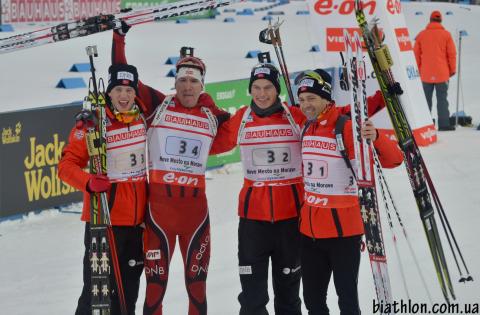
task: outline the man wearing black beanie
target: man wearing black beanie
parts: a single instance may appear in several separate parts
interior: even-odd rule
[[[298,212],[301,206],[304,192],[301,177],[300,126],[306,119],[297,107],[289,107],[281,102],[279,95],[281,90],[279,70],[271,64],[261,63],[252,68],[249,85],[249,91],[252,97],[251,105],[240,108],[233,117],[219,128],[218,137],[219,141],[212,148],[215,154],[228,151],[239,145],[244,173],[244,184],[239,195],[238,214],[240,218],[238,232],[238,247],[239,273],[242,290],[238,298],[241,306],[239,315],[267,314],[269,266],[271,259],[275,315],[301,315],[301,301],[299,297],[299,289],[301,276],[298,223]]]
[[[112,64],[109,68],[109,78],[106,92],[107,96],[107,102],[110,109],[117,120],[125,123],[129,123],[138,118],[140,110],[135,99],[138,94],[138,75],[136,67],[126,64]]]
[[[143,270],[143,229],[141,225],[144,221],[144,216],[147,204],[146,167],[145,153],[147,136],[145,123],[139,110],[140,101],[137,97],[138,87],[138,75],[135,66],[115,64],[109,68],[109,81],[106,93],[106,153],[107,175],[94,174],[84,171],[89,159],[84,125],[79,124],[72,129],[68,144],[62,152],[62,158],[59,163],[59,178],[84,193],[84,202],[81,220],[85,222],[83,272],[83,287],[74,315],[92,315],[91,298],[92,294],[91,267],[92,262],[89,257],[89,251],[92,241],[90,230],[90,194],[107,192],[111,220],[125,300],[127,315],[135,315],[135,306],[138,296],[141,275]],[[110,293],[111,303],[110,314],[121,314],[120,298],[113,271],[110,274],[113,289]]]
[[[361,237],[364,233],[363,222],[358,201],[358,191],[356,181],[350,168],[342,157],[336,137],[336,128],[341,112],[332,99],[331,76],[321,68],[317,70],[304,72],[297,81],[300,107],[309,120],[303,131],[302,144],[303,180],[305,187],[305,199],[300,213],[301,253],[302,277],[304,302],[309,314],[329,314],[327,303],[327,292],[332,273],[338,298],[340,314],[360,315],[357,284],[360,260]],[[392,140],[381,130],[376,130],[372,122],[367,120],[361,129],[361,136],[372,142],[383,167],[392,168],[402,164],[403,157],[396,141]],[[347,120],[343,128],[342,137],[348,159],[355,160],[352,125],[351,120]]]

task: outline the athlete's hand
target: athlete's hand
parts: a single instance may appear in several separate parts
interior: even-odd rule
[[[91,174],[89,180],[87,184],[87,191],[91,193],[94,192],[99,193],[108,191],[111,185],[111,184],[107,176],[103,175],[101,175]]]
[[[369,140],[374,141],[377,139],[378,135],[378,133],[373,123],[370,120],[366,120],[368,121],[365,121],[361,129],[361,134],[362,138]]]
[[[131,26],[126,23],[125,21],[121,20],[121,28],[117,29],[116,29],[113,31],[122,36],[125,36],[131,27]]]

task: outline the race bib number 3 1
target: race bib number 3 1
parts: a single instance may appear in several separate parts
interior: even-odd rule
[[[324,179],[328,178],[328,164],[326,161],[320,160],[309,159],[305,159],[303,162],[304,170],[304,176],[308,178],[317,179]]]

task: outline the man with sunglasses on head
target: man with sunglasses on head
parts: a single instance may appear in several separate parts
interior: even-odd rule
[[[162,304],[168,282],[169,266],[176,243],[177,236],[184,263],[184,273],[189,302],[188,315],[207,315],[206,284],[210,254],[210,228],[207,201],[205,190],[205,174],[207,159],[219,125],[228,118],[229,114],[219,109],[208,94],[203,92],[206,67],[202,60],[193,56],[193,48],[190,55],[183,56],[176,64],[175,95],[167,96],[139,81],[139,94],[145,105],[144,110],[147,116],[148,130],[149,206],[146,216],[146,226],[144,247],[145,255],[145,271],[147,282],[146,297],[143,310],[145,315],[162,315]],[[112,55],[114,63],[126,63],[125,50],[125,34],[129,28],[126,24],[114,35]]]
[[[216,152],[230,150],[239,144],[244,175],[244,184],[239,194],[238,213],[239,217],[238,244],[239,273],[242,290],[238,297],[241,306],[239,315],[263,315],[268,314],[266,307],[269,300],[268,291],[268,274],[270,259],[272,263],[272,280],[274,295],[274,309],[276,315],[301,315],[301,303],[299,292],[301,274],[299,246],[298,215],[304,195],[302,180],[300,141],[300,126],[306,118],[297,107],[290,107],[282,103],[279,97],[280,89],[280,77],[278,69],[270,63],[260,63],[251,70],[249,89],[252,99],[250,106],[243,107],[219,129],[220,137],[215,147]]]
[[[301,251],[302,276],[304,301],[310,315],[327,315],[329,311],[326,301],[329,282],[332,272],[341,315],[360,315],[357,286],[360,258],[361,237],[364,232],[363,223],[359,206],[357,186],[350,165],[355,165],[354,160],[353,134],[351,120],[347,120],[341,133],[350,164],[343,157],[336,140],[336,129],[342,111],[336,107],[331,95],[331,76],[321,68],[303,73],[299,78],[297,93],[301,109],[308,119],[303,131],[302,144],[303,175],[305,186],[305,201],[300,213]],[[376,129],[371,121],[367,120],[361,129],[361,137],[371,141],[383,167],[392,168],[401,164],[404,159],[396,141],[390,139],[384,132]]]

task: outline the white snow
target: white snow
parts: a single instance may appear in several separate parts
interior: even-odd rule
[[[77,214],[49,210],[20,220],[0,222],[0,306],[0,314],[73,314],[82,284],[83,226]],[[173,85],[172,79],[163,77],[171,67],[162,64],[169,56],[177,55],[179,46],[186,45],[196,47],[198,55],[204,57],[208,66],[207,80],[211,82],[246,77],[255,61],[243,58],[248,50],[269,48],[257,42],[258,30],[266,24],[261,20],[262,12],[250,17],[234,16],[236,23],[221,23],[224,17],[234,14],[223,14],[214,21],[193,21],[186,25],[169,23],[143,25],[132,29],[127,37],[127,56],[130,62],[138,66],[142,80],[165,91]],[[480,251],[478,226],[480,222],[479,203],[480,146],[479,132],[472,128],[459,128],[456,132],[440,133],[438,143],[421,150],[475,282],[466,284],[457,284],[458,275],[453,258],[447,253],[450,271],[459,303],[480,303]],[[70,76],[68,69],[74,62],[86,62],[84,47],[91,44],[99,45],[100,56],[97,67],[104,76],[109,63],[111,33],[102,34],[0,56],[0,93],[3,99],[0,112],[69,102],[83,98],[84,90],[65,91],[52,88],[61,76]],[[214,171],[207,185],[212,233],[212,255],[207,285],[208,291],[209,314],[222,315],[238,314],[239,306],[236,299],[240,289],[237,268],[237,195],[243,181],[239,166],[231,166],[228,173]],[[479,123],[480,111],[476,95],[476,79],[479,68],[480,33],[478,29],[480,7],[464,7],[446,4],[403,3],[411,34],[415,35],[424,26],[433,7],[443,12],[452,11],[453,15],[445,16],[445,25],[453,31],[457,28],[467,29],[469,36],[464,39],[463,85],[466,111]],[[385,172],[390,186],[434,300],[442,303],[442,297],[404,165]],[[308,20],[303,16],[296,16],[295,12],[306,7],[302,1],[275,8],[287,12],[283,34],[286,57],[290,71],[321,66],[321,54],[307,52],[313,42]],[[164,302],[164,315],[187,314],[187,296],[184,286],[181,257],[177,249],[172,261],[170,278]],[[416,302],[428,302],[412,259],[399,229],[396,233],[409,287],[410,297]],[[385,212],[382,212],[382,222],[387,251],[390,275],[395,300],[406,299]],[[367,253],[362,256],[359,285],[361,307],[364,314],[373,314],[372,304],[375,294]],[[337,299],[332,283],[328,299],[331,314],[338,314]],[[145,288],[143,279],[136,313],[141,314]],[[450,97],[452,113],[454,108],[456,82],[452,82]],[[234,7],[255,7],[268,4],[248,2]],[[69,206],[66,211],[81,211],[81,204]],[[449,253],[448,243],[444,240],[444,250]],[[416,16],[415,11],[424,11],[424,16]],[[268,310],[273,314],[271,302]]]

